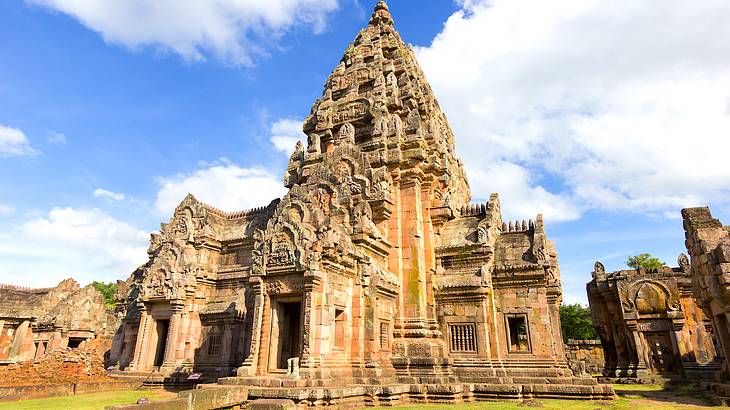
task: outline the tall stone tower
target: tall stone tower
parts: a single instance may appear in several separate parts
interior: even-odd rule
[[[540,214],[532,221],[503,222],[496,193],[484,204],[470,204],[470,193],[462,163],[455,155],[453,134],[412,52],[396,31],[386,3],[378,2],[367,27],[360,31],[328,79],[303,126],[308,146],[298,143],[290,159],[283,182],[290,191],[264,208],[227,214],[188,196],[151,242],[150,261],[135,273],[120,312],[127,316],[112,353],[124,374],[156,371],[163,380],[175,368],[222,374],[234,372],[237,377],[219,378],[219,384],[273,387],[247,390],[248,397],[298,397],[312,405],[409,400],[456,402],[476,398],[491,399],[529,396],[610,397],[613,391],[586,378],[575,377],[565,363],[558,310],[562,295],[556,251],[546,235]]]
[[[318,170],[334,172],[334,184],[351,186],[350,190],[339,197],[343,207],[367,207],[379,239],[389,245],[390,252],[376,263],[378,268],[396,275],[401,290],[394,319],[394,363],[402,374],[410,374],[415,362],[418,375],[428,369],[428,375],[447,374],[445,347],[438,329],[431,277],[436,268],[435,249],[439,242],[438,236],[445,220],[454,216],[470,200],[470,192],[461,161],[455,155],[453,134],[410,47],[406,46],[393,25],[393,19],[384,1],[377,4],[368,26],[360,32],[326,82],[323,95],[313,106],[303,128],[308,137],[308,147],[304,152],[299,149],[292,158],[286,179],[286,186],[292,188],[297,185],[314,187]],[[360,188],[358,180],[364,182],[365,191]]]

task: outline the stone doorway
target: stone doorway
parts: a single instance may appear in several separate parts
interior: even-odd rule
[[[269,369],[269,371],[278,372],[285,371],[288,367],[288,360],[291,358],[299,357],[301,353],[301,316],[302,312],[301,305],[301,300],[284,300],[274,302],[272,308],[272,322]]]
[[[716,350],[718,353],[726,358],[730,358],[730,326],[728,326],[728,321],[725,313],[715,316],[715,324],[717,328],[713,335],[716,337],[716,345]]]
[[[654,373],[673,373],[677,372],[672,341],[668,332],[645,332],[644,337],[649,348],[649,366]]]
[[[157,337],[155,353],[153,365],[159,367],[163,364],[165,356],[166,344],[168,335],[169,327],[169,320],[156,320],[156,335]]]

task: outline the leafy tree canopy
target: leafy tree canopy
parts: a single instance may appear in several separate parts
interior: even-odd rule
[[[633,269],[653,269],[660,268],[666,265],[664,262],[648,253],[643,253],[635,256],[631,256],[627,259],[626,264]]]
[[[577,304],[565,304],[560,307],[560,315],[563,339],[565,341],[572,340],[594,340],[598,339],[598,334],[593,325],[590,308]]]
[[[104,297],[105,303],[108,307],[113,307],[115,304],[114,297],[117,290],[117,284],[112,282],[105,283],[105,282],[94,281],[92,284]]]

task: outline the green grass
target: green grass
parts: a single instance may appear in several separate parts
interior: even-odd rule
[[[150,401],[172,398],[177,394],[164,391],[145,391],[123,390],[79,395],[26,400],[10,402],[0,402],[0,410],[32,410],[55,409],[92,410],[102,410],[107,406],[123,404],[133,404],[140,398],[144,397],[150,399]]]
[[[613,387],[617,392],[624,391],[662,391],[667,387],[663,384],[614,384]]]
[[[544,410],[592,410],[596,409],[603,410],[627,410],[630,408],[628,399],[620,398],[610,402],[569,400],[538,400],[543,407],[537,408]],[[455,408],[461,410],[528,410],[534,407],[521,406],[519,402],[479,402],[477,403],[471,403],[454,406],[448,405],[411,405],[394,407],[394,409],[401,410],[443,410]]]
[[[541,406],[538,410],[663,410],[720,409],[717,407],[708,407],[674,403],[674,399],[696,396],[697,392],[690,386],[637,385],[614,385],[618,395],[616,399],[612,401],[552,400],[538,400]],[[173,398],[177,394],[164,391],[142,391],[125,390],[118,391],[41,399],[33,399],[21,401],[0,403],[0,409],[27,410],[58,409],[101,410],[106,406],[135,403],[139,398],[144,397],[154,400]],[[524,406],[517,402],[479,402],[454,406],[446,405],[410,405],[394,407],[395,410],[445,410],[450,409],[473,410],[529,410],[533,407]],[[665,393],[662,399],[657,399],[657,393]]]
[[[688,396],[693,398],[699,394],[692,385],[683,385],[639,384],[629,384],[627,385],[614,385],[617,395],[616,399],[612,401],[553,400],[537,400],[542,407],[530,407],[521,405],[517,402],[485,402],[471,403],[453,406],[445,405],[410,405],[394,407],[398,410],[444,410],[448,409],[471,410],[530,410],[534,408],[538,410],[684,410],[707,409],[720,409],[720,407],[705,406],[682,404],[673,402],[674,398],[678,400]],[[665,399],[657,399],[657,393],[664,393]]]

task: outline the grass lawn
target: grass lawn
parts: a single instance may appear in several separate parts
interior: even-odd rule
[[[618,397],[612,401],[549,400],[539,400],[531,402],[527,405],[517,402],[484,402],[464,404],[459,406],[437,405],[411,405],[395,407],[399,410],[443,410],[454,408],[461,410],[526,410],[530,407],[549,410],[675,410],[721,409],[713,406],[703,396],[703,392],[697,390],[691,385],[668,386],[658,385],[637,385],[614,385]]]
[[[526,410],[531,407],[547,410],[688,410],[720,408],[710,406],[702,392],[695,389],[690,385],[669,386],[655,385],[614,385],[618,396],[614,401],[546,400],[538,400],[523,404],[519,402],[486,402],[472,403],[455,406],[445,405],[410,405],[394,407],[398,410],[443,410],[456,408],[466,410]],[[9,409],[17,410],[44,409],[65,409],[94,410],[117,404],[132,404],[142,397],[158,400],[176,397],[175,393],[157,390],[151,391],[141,391],[125,390],[81,395],[0,403],[0,410]]]
[[[91,410],[102,410],[106,406],[122,404],[131,404],[136,402],[139,398],[146,397],[151,401],[172,398],[176,397],[176,393],[159,390],[122,390],[88,394],[82,394],[73,396],[55,397],[39,399],[33,399],[11,402],[0,402],[0,410],[37,410],[46,409]]]

